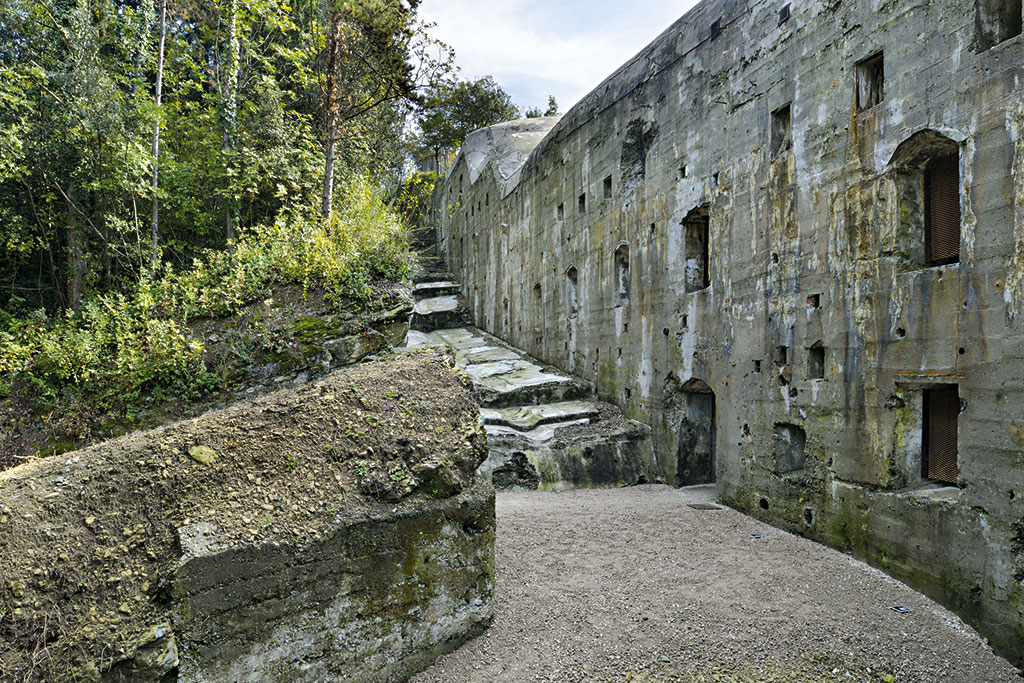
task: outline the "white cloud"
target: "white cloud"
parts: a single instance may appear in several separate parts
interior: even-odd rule
[[[477,0],[425,0],[420,8],[420,17],[437,24],[432,34],[453,47],[464,78],[475,78],[488,74],[493,75],[519,106],[545,106],[548,93],[557,96],[563,112],[634,55],[694,5],[697,1],[665,2],[642,0],[625,3],[615,0],[553,2],[549,0],[504,0],[500,2],[481,2]]]

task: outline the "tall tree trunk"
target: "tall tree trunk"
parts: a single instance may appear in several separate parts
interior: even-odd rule
[[[332,211],[335,156],[339,119],[339,95],[338,72],[340,68],[341,46],[341,19],[340,12],[336,10],[331,12],[329,19],[329,26],[326,47],[328,51],[326,82],[325,140],[325,167],[322,209],[323,218],[328,218]]]
[[[228,204],[226,210],[226,240],[233,240],[235,236],[235,226],[238,220],[238,209],[233,171],[238,172],[233,167],[235,160],[235,139],[237,128],[238,83],[240,66],[239,41],[237,31],[238,0],[231,0],[229,7],[228,28],[228,52],[223,91],[224,97],[224,124],[222,153],[225,155]]]
[[[159,24],[159,42],[155,92],[156,116],[153,130],[152,153],[153,160],[152,183],[153,198],[152,209],[151,236],[152,249],[150,271],[150,276],[155,277],[160,263],[159,240],[159,205],[157,193],[158,189],[159,145],[161,118],[162,83],[166,32],[166,18],[167,0],[161,0],[161,4]]]
[[[74,194],[74,187],[73,182],[69,180],[65,196],[67,224],[65,230],[68,254],[67,297],[69,307],[76,312],[80,309],[83,290],[85,267],[85,256],[84,239],[76,223],[75,217]]]

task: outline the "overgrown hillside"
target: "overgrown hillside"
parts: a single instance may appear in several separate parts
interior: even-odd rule
[[[151,426],[290,381],[305,370],[305,380],[390,345],[409,315],[408,293],[403,283],[412,269],[406,228],[366,182],[349,182],[329,222],[298,211],[283,213],[275,223],[243,232],[230,250],[208,250],[187,269],[166,273],[152,281],[145,278],[128,291],[100,294],[86,300],[81,309],[51,316],[40,310],[23,318],[0,312],[0,467],[13,465],[23,458],[66,451],[140,427]]]

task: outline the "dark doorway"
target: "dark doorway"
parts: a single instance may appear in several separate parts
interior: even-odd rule
[[[676,486],[715,483],[716,411],[714,393],[706,383],[700,380],[692,379],[682,386],[682,414],[679,428],[676,479]]]

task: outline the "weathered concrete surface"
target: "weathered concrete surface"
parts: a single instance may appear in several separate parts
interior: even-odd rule
[[[450,354],[427,351],[339,370],[323,381],[275,393],[191,420],[0,472],[0,679],[33,681],[398,681],[485,629],[492,616],[494,517],[494,489],[476,473],[487,452],[485,433],[466,377],[454,369]]]
[[[421,322],[428,331],[410,330],[407,347],[439,346],[452,350],[456,363],[472,380],[488,438],[489,454],[479,472],[497,488],[537,488],[554,489],[631,484],[652,481],[658,471],[650,441],[650,429],[646,425],[624,418],[617,407],[594,399],[592,385],[543,364],[495,338],[471,327],[439,329],[444,313],[430,312],[425,315],[442,318],[440,323],[428,318]],[[449,279],[417,285],[417,307],[432,302],[435,291],[452,285]]]
[[[1024,39],[1018,34],[1020,2],[945,0],[929,3],[791,3],[788,19],[779,3],[756,0],[705,0],[559,119],[532,122],[533,142],[547,129],[518,171],[509,170],[524,152],[514,124],[473,133],[439,194],[440,241],[478,326],[541,359],[594,383],[599,398],[615,402],[629,418],[651,425],[661,480],[678,484],[717,480],[725,501],[774,523],[856,553],[958,610],[1017,663],[1024,662],[1024,166]],[[924,396],[950,385],[960,398],[955,489],[937,495],[917,491],[942,486],[923,474]],[[959,260],[928,265],[928,169],[948,156],[954,158],[952,191],[959,195]]]
[[[220,547],[214,530],[188,528],[185,533],[203,540],[187,549],[174,574],[175,603],[181,618],[181,631],[190,644],[183,652],[178,681],[390,681],[401,681],[486,628],[492,618],[493,488],[480,480],[456,497],[355,520],[346,520],[312,542]]]

